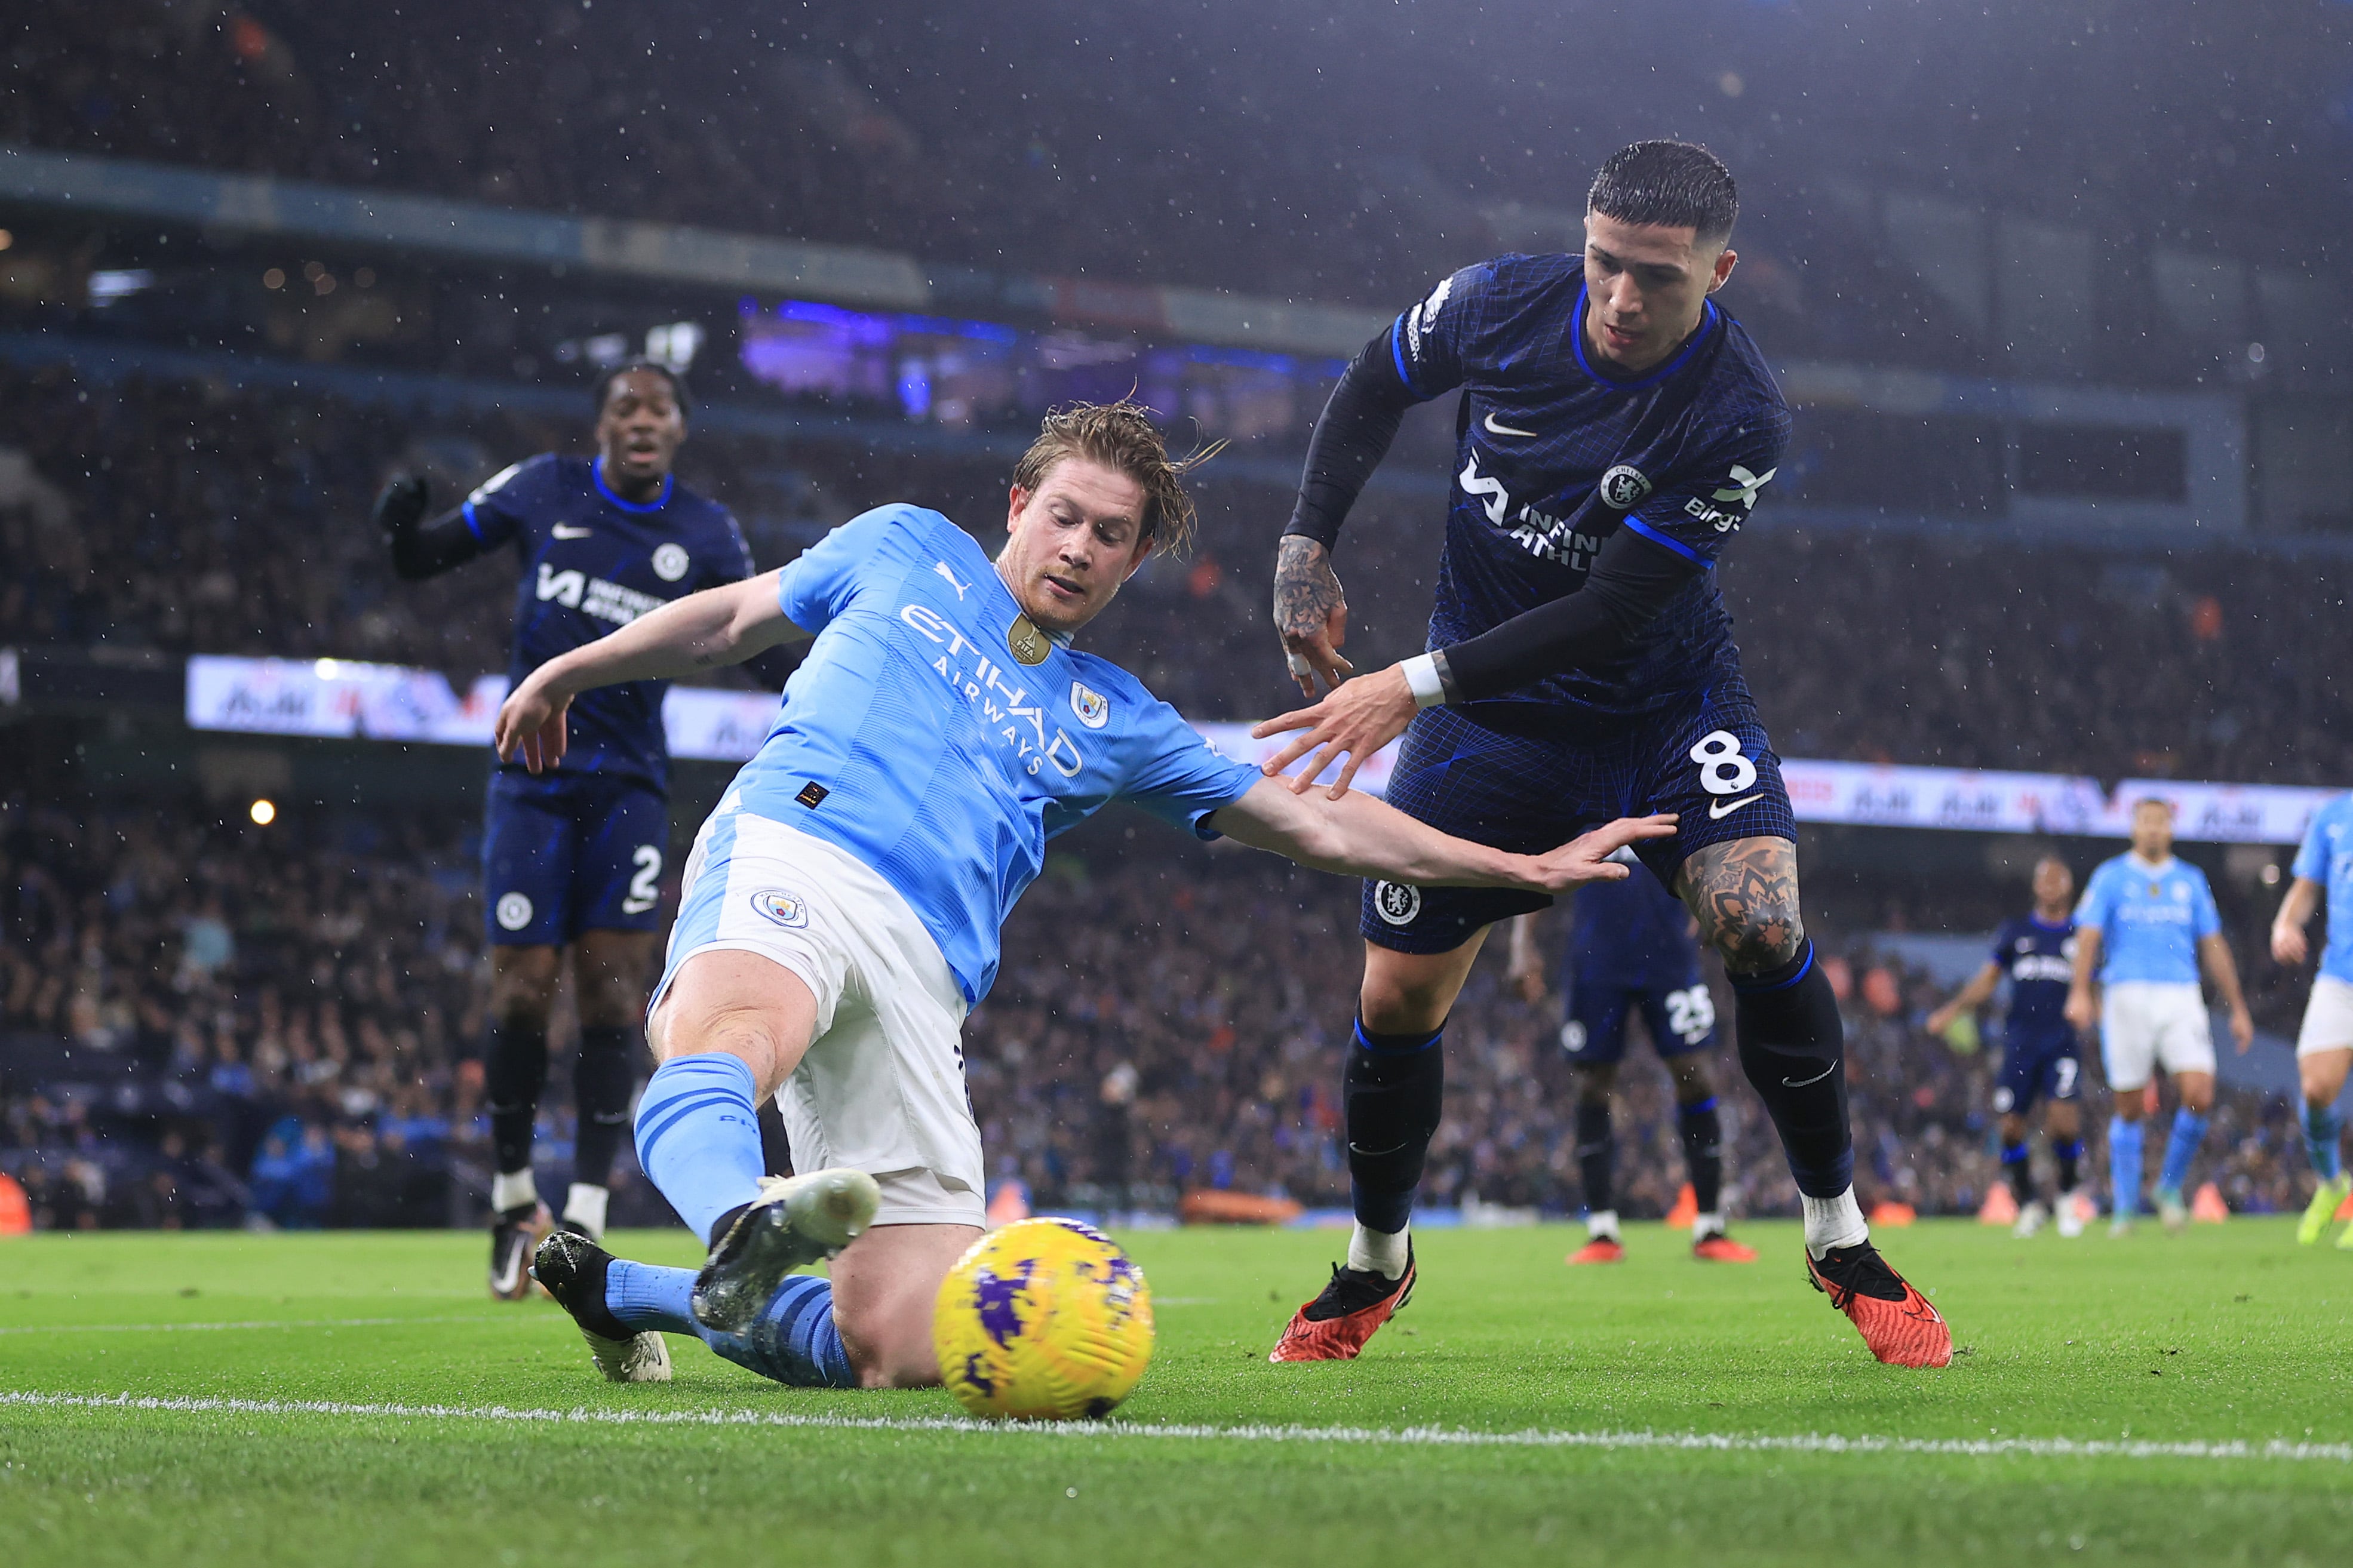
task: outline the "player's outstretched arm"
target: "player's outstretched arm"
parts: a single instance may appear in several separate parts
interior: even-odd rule
[[[2309,947],[2305,929],[2317,908],[2323,889],[2318,880],[2296,876],[2284,897],[2271,929],[2270,946],[2274,960],[2284,965],[2300,965],[2308,958]]]
[[[493,740],[502,762],[521,757],[533,773],[555,766],[566,750],[565,717],[571,700],[583,690],[637,680],[674,678],[744,661],[763,651],[810,636],[786,616],[779,605],[778,573],[772,572],[685,596],[650,612],[596,641],[573,649],[543,663],[511,693],[499,712]]]
[[[1988,961],[1972,977],[1957,994],[1946,1004],[1930,1014],[1924,1023],[1928,1033],[1941,1035],[1965,1012],[1972,1011],[1985,1005],[1995,993],[2000,974],[2000,966]]]
[[[477,558],[489,547],[467,523],[462,510],[453,510],[428,522],[425,518],[430,505],[430,487],[424,477],[398,472],[389,479],[372,505],[371,519],[385,536],[396,574],[406,581],[425,580]]]
[[[1358,792],[1341,796],[1299,795],[1276,780],[1261,779],[1240,798],[1213,814],[1212,826],[1240,842],[1273,852],[1316,869],[1422,886],[1506,887],[1549,893],[1559,893],[1585,882],[1622,879],[1629,869],[1608,858],[1627,845],[1673,834],[1673,816],[1619,819],[1541,856],[1520,856],[1453,837]]]
[[[2198,948],[2204,970],[2223,1001],[2230,1016],[2230,1024],[2236,1052],[2242,1055],[2251,1047],[2254,1035],[2254,1024],[2242,993],[2235,963],[2226,937],[2218,932],[2199,938]]]

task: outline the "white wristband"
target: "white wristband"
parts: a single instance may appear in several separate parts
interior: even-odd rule
[[[1427,653],[1406,659],[1399,667],[1419,708],[1424,709],[1443,704],[1446,700],[1444,687],[1432,656]]]

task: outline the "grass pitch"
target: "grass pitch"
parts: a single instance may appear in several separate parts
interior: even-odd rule
[[[2353,1533],[2353,1254],[2292,1247],[2287,1222],[2241,1220],[2177,1237],[2014,1242],[2005,1232],[1946,1221],[1879,1238],[1947,1313],[1966,1352],[1941,1373],[1883,1369],[1800,1276],[1794,1226],[1746,1226],[1759,1265],[1701,1267],[1659,1226],[1630,1226],[1627,1265],[1569,1270],[1560,1258],[1582,1236],[1561,1228],[1425,1235],[1418,1298],[1357,1363],[1273,1368],[1264,1352],[1341,1244],[1337,1234],[1176,1232],[1125,1237],[1155,1289],[1160,1340],[1152,1373],[1113,1421],[1090,1427],[973,1429],[943,1394],[788,1391],[677,1341],[672,1385],[619,1389],[596,1379],[567,1320],[551,1304],[496,1305],[480,1295],[480,1243],[473,1234],[47,1236],[0,1242],[0,1563],[1699,1563],[2339,1562]],[[621,1235],[617,1251],[684,1264],[694,1252],[684,1235]]]

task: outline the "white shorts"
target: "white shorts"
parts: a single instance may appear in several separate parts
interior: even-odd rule
[[[2295,1052],[2299,1058],[2331,1050],[2353,1047],[2353,984],[2324,973],[2315,979],[2301,1026]]]
[[[985,1224],[984,1163],[964,1074],[960,1033],[967,1005],[934,938],[897,890],[861,860],[824,840],[738,808],[730,797],[702,827],[685,868],[681,906],[651,1005],[658,1005],[685,959],[710,951],[741,951],[765,956],[800,977],[818,1000],[816,1032],[807,1053],[776,1096],[797,1171],[848,1166],[874,1175],[882,1191],[875,1224]]]
[[[2171,1075],[2193,1071],[2212,1075],[2216,1068],[2210,1017],[2200,987],[2196,984],[2124,982],[2104,986],[2101,1026],[2103,1058],[2111,1090],[2134,1091],[2148,1083],[2157,1066]]]

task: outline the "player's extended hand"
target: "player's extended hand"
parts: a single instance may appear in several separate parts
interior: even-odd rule
[[[2235,1054],[2243,1055],[2250,1049],[2255,1037],[2255,1027],[2250,1011],[2242,1005],[2232,1010],[2230,1020],[2230,1027],[2235,1047]]]
[[[1345,642],[1346,605],[1341,585],[1330,563],[1329,552],[1320,542],[1303,536],[1287,534],[1280,543],[1273,588],[1273,616],[1285,649],[1288,670],[1311,702],[1317,697],[1317,679],[1335,690],[1355,669],[1336,650]]]
[[[1364,761],[1403,732],[1419,708],[1399,665],[1342,682],[1319,703],[1257,723],[1250,734],[1260,739],[1292,731],[1305,731],[1261,766],[1267,776],[1282,776],[1293,763],[1312,751],[1318,753],[1290,783],[1294,793],[1304,793],[1320,774],[1344,753],[1347,759],[1329,792],[1329,799],[1344,795]]]
[[[1550,893],[1563,892],[1588,882],[1621,879],[1631,874],[1629,867],[1609,858],[1629,845],[1671,836],[1676,831],[1676,814],[1662,814],[1638,818],[1620,818],[1588,832],[1569,843],[1545,854],[1527,858],[1532,868],[1527,886]]]
[[[1544,964],[1540,956],[1532,952],[1524,953],[1515,946],[1511,954],[1506,979],[1522,1000],[1530,1004],[1541,1002],[1546,994],[1547,984]]]
[[[2307,958],[2309,950],[2307,938],[2302,927],[2274,923],[2270,931],[2270,950],[2274,961],[2284,965],[2301,965]]]
[[[1924,1021],[1924,1030],[1930,1035],[1941,1037],[1948,1030],[1958,1016],[1958,1010],[1953,1004],[1947,1004],[1930,1013]]]
[[[2088,1037],[2098,1024],[2098,1007],[2089,991],[2082,988],[2072,988],[2063,1013],[2067,1022],[2080,1034]]]
[[[512,762],[520,754],[528,771],[535,775],[559,765],[567,747],[566,717],[571,697],[556,697],[543,678],[547,667],[541,667],[511,693],[498,712],[493,737],[496,752],[502,762]]]
[[[430,487],[425,477],[396,472],[385,483],[375,499],[371,512],[372,520],[386,534],[398,533],[413,526],[423,518],[429,506]]]

